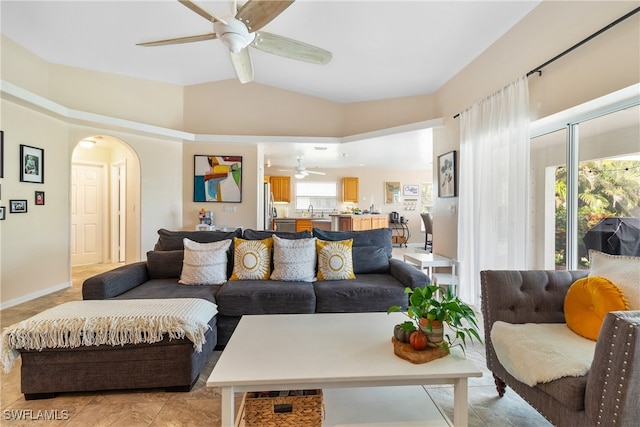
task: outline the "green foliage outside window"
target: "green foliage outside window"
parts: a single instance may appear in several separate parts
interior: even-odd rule
[[[588,268],[588,254],[582,238],[588,230],[595,225],[603,218],[611,216],[624,217],[640,217],[640,161],[602,160],[583,162],[579,165],[578,186],[578,264],[579,268]],[[556,227],[555,258],[556,268],[560,269],[566,266],[566,199],[567,195],[566,180],[567,167],[561,166],[556,169],[555,197],[556,205]]]

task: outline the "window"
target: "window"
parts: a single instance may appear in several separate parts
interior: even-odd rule
[[[312,205],[315,212],[330,211],[337,208],[337,182],[325,182],[299,181],[295,183],[295,209],[299,211],[306,211]]]

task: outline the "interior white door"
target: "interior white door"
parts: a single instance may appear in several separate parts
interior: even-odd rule
[[[103,202],[103,167],[98,165],[72,164],[71,200],[71,266],[90,264],[103,262]]]
[[[111,219],[111,246],[112,250],[111,259],[117,262],[124,262],[126,258],[126,169],[126,160],[116,162],[111,165]]]

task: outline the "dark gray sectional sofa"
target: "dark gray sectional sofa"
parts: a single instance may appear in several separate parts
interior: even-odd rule
[[[382,312],[392,305],[406,306],[407,300],[404,288],[428,285],[428,277],[413,266],[392,258],[391,229],[385,229],[345,232],[314,229],[313,234],[309,232],[293,233],[239,229],[232,232],[204,231],[168,231],[161,228],[155,248],[147,254],[147,261],[126,265],[87,279],[83,285],[83,299],[181,298],[203,298],[218,304],[217,327],[217,345],[226,345],[242,315],[271,314],[289,314],[347,312]],[[275,234],[284,239],[315,238],[332,241],[353,239],[352,251],[355,279],[351,280],[309,282],[289,282],[270,280],[240,280],[228,281],[221,285],[187,286],[178,283],[182,267],[183,253],[183,238],[203,243],[240,237],[249,240],[260,240]],[[231,276],[233,268],[233,244],[228,252],[227,278]]]
[[[260,240],[270,236],[274,232],[250,230],[227,232],[203,231],[188,232],[160,230],[157,245],[148,254],[147,261],[129,264],[87,279],[82,286],[83,299],[202,298],[217,304],[219,313],[209,322],[211,329],[205,336],[206,342],[202,352],[196,352],[188,339],[164,340],[158,343],[115,346],[104,345],[66,349],[45,349],[41,351],[22,351],[21,387],[26,399],[53,397],[54,393],[118,389],[165,388],[169,390],[188,391],[197,380],[200,372],[216,345],[226,345],[242,315],[331,312],[382,312],[392,305],[406,306],[407,298],[403,288],[428,285],[428,277],[413,266],[391,258],[391,229],[385,229],[355,232],[331,232],[314,229],[313,235],[323,240],[338,240],[353,239],[352,255],[356,279],[351,280],[316,282],[289,282],[270,280],[236,280],[213,286],[183,285],[178,283],[183,263],[183,237],[202,243],[242,237],[248,240]],[[313,237],[310,232],[298,233],[277,233],[279,237],[292,239]],[[227,253],[227,278],[231,277],[233,269],[233,245]]]

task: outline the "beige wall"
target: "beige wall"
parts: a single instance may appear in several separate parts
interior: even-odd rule
[[[2,129],[4,133],[4,177],[2,181],[2,206],[6,206],[6,220],[0,222],[0,232],[2,241],[1,280],[1,298],[3,302],[22,298],[29,295],[38,296],[70,285],[70,258],[69,239],[70,191],[68,186],[71,155],[67,144],[68,136],[68,126],[60,121],[11,103],[2,101]],[[18,162],[21,144],[32,146],[44,149],[44,184],[19,182],[20,170]],[[27,199],[27,213],[9,214],[9,203],[10,199]],[[45,191],[45,206],[36,206],[34,202],[35,191]]]
[[[567,2],[543,1],[540,5],[473,62],[441,88],[437,93],[437,102],[445,121],[445,127],[434,132],[434,157],[453,149],[459,149],[459,120],[453,116],[496,91],[632,10],[636,6],[628,1],[586,2]],[[536,74],[529,77],[530,106],[532,119],[544,117],[640,82],[640,16],[637,14],[545,68],[541,77]],[[451,216],[452,206],[457,213],[457,199],[437,199],[434,208],[434,245],[437,252],[453,257],[457,256],[457,245],[455,235],[457,231],[457,214]],[[446,233],[451,239],[438,239],[440,233]]]
[[[185,87],[184,126],[186,131],[202,134],[235,135],[289,136],[341,136],[344,118],[344,105],[334,102],[266,86],[253,82],[244,85],[235,80],[224,81],[190,86]]]
[[[81,139],[90,135],[107,134],[127,143],[136,154],[115,153],[107,161],[125,156],[131,168],[128,192],[132,195],[126,206],[129,214],[128,234],[137,234],[137,238],[127,242],[127,263],[144,259],[146,251],[151,250],[157,238],[157,228],[179,229],[182,224],[182,143],[128,133],[70,124],[29,107],[3,99],[1,103],[1,127],[4,132],[4,177],[2,181],[2,205],[7,207],[6,220],[0,222],[0,306],[4,308],[43,295],[70,285],[70,175],[73,149]],[[19,152],[20,143],[45,149],[45,184],[20,183],[18,162]],[[29,211],[25,214],[8,214],[9,199],[27,199]],[[36,191],[45,191],[45,206],[34,206],[34,192]]]
[[[258,203],[261,195],[257,193],[263,179],[259,175],[257,145],[241,144],[201,144],[187,143],[183,145],[182,156],[183,173],[182,184],[183,215],[182,219],[183,229],[193,230],[198,222],[198,212],[203,208],[212,212],[214,216],[214,224],[221,226],[256,228],[258,221]],[[242,203],[193,202],[194,155],[220,155],[243,156],[242,173]]]
[[[434,156],[459,148],[459,122],[453,115],[504,86],[519,76],[634,8],[631,2],[564,2],[544,1],[501,39],[433,95],[345,105],[255,84],[242,86],[233,81],[191,86],[185,88],[49,64],[6,39],[2,39],[1,79],[73,109],[202,134],[330,136],[345,136],[444,116],[444,126],[434,130]],[[29,214],[8,214],[7,221],[0,221],[1,241],[1,300],[3,307],[69,284],[69,174],[72,149],[84,135],[106,134],[126,142],[138,156],[140,163],[140,205],[131,206],[131,210],[139,215],[140,242],[138,252],[141,259],[153,246],[158,228],[192,228],[196,222],[195,214],[203,206],[192,203],[192,182],[193,154],[242,154],[246,172],[243,176],[243,203],[236,204],[236,212],[224,212],[224,204],[214,206],[219,223],[256,224],[258,215],[256,211],[262,159],[257,148],[242,144],[184,143],[173,138],[93,123],[78,124],[75,119],[54,116],[3,94],[0,126],[5,132],[5,159],[17,159],[18,145],[24,143],[46,149],[45,185],[18,183],[16,164],[5,160],[5,176],[2,180],[2,204],[7,205],[10,198],[29,199]],[[640,17],[637,15],[547,68],[541,77],[529,78],[533,118],[544,116],[638,82],[640,73]],[[456,198],[435,200],[434,237],[436,252],[456,257],[457,202]],[[364,171],[361,177],[361,195],[381,187],[384,179]],[[35,189],[45,189],[47,205],[35,208],[32,202]]]

